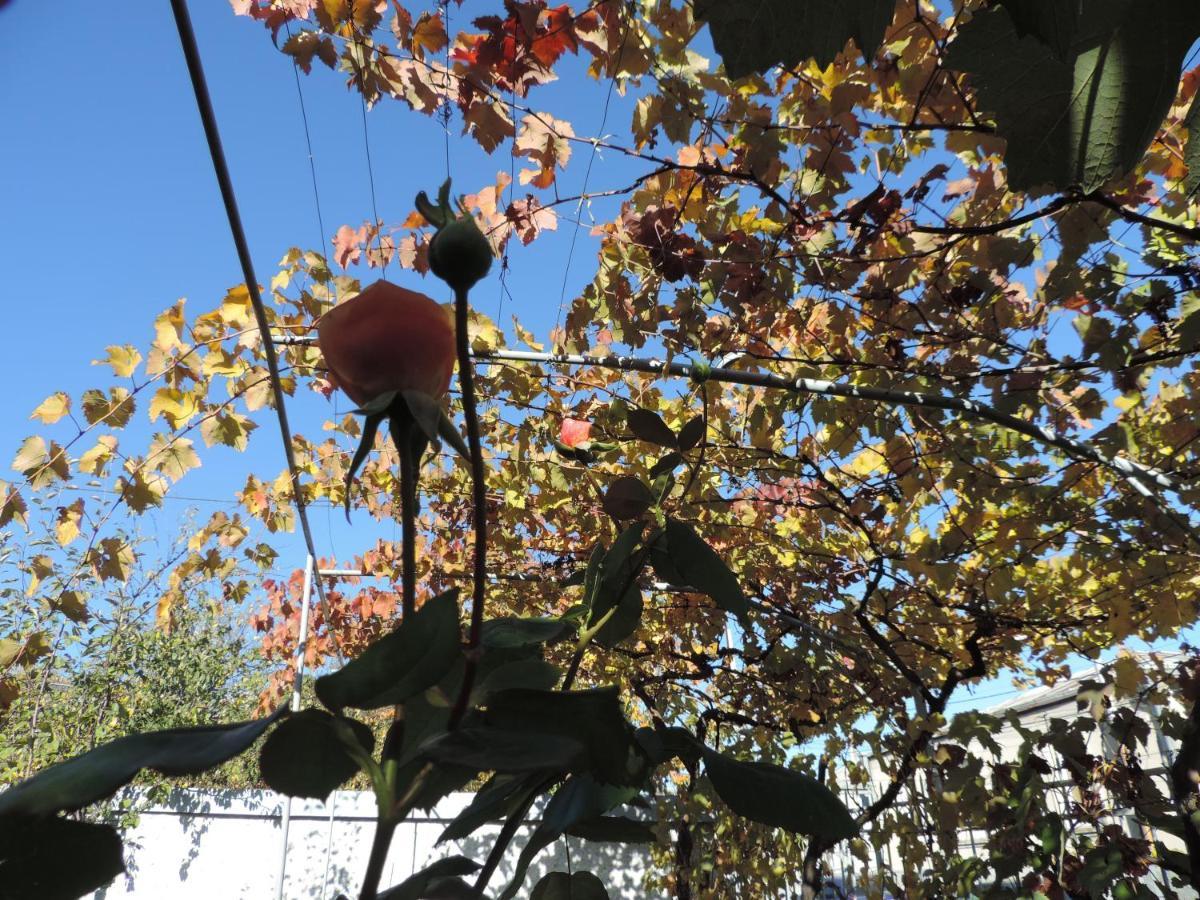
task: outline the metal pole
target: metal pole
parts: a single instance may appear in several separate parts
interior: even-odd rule
[[[300,711],[308,629],[308,620],[314,568],[314,557],[307,553],[304,571],[301,612],[296,654],[294,683],[291,701],[291,711],[296,712]],[[285,800],[282,818],[282,843],[276,896],[278,900],[283,900],[290,826],[292,799],[289,795]]]

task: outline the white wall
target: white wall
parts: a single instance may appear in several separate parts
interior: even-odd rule
[[[139,824],[125,833],[127,873],[94,895],[94,900],[199,900],[276,897],[282,846],[281,816],[286,798],[267,791],[176,791],[165,804],[142,811]],[[374,797],[371,793],[345,791],[332,794],[328,801],[293,800],[283,896],[287,900],[334,900],[341,894],[354,898],[367,860],[374,827]],[[465,841],[434,846],[444,826],[469,802],[472,795],[461,793],[449,796],[430,814],[418,812],[397,829],[384,873],[383,887],[394,885],[437,859],[459,853],[482,863],[500,826],[487,826]],[[594,870],[608,887],[613,900],[656,897],[640,887],[649,856],[644,847],[586,842],[575,838],[562,838],[536,858],[519,896],[524,896],[545,872],[568,869],[568,851],[571,871]],[[516,858],[531,828],[519,832],[490,886],[497,893],[511,876]]]

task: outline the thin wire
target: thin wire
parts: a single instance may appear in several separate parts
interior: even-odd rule
[[[318,559],[301,487],[280,377],[278,360],[236,199],[201,61],[197,43],[185,0],[170,0],[195,97],[229,224],[254,312],[267,364],[277,418],[292,489],[293,498],[307,551]],[[327,598],[318,578],[318,598],[327,622],[332,622]],[[345,659],[336,632],[331,631],[336,655],[344,665]]]
[[[567,259],[565,263],[555,324],[555,334],[557,334],[561,325],[566,292],[572,260],[578,237],[583,207],[587,199],[587,187],[598,150],[598,140],[593,142],[586,169],[575,217],[575,226],[573,230]],[[614,66],[613,73],[610,78],[601,120],[597,134],[603,136],[617,77],[617,73],[628,37],[632,29],[632,24],[627,22]]]
[[[437,0],[443,19],[443,28],[447,36],[447,41],[445,49],[445,72],[442,103],[438,113],[443,128],[445,165],[445,174],[448,181],[451,176],[450,151],[450,131],[449,126],[452,116],[450,96],[450,72],[451,62],[450,55],[452,42],[449,37],[450,33],[450,19],[449,0]]]
[[[511,225],[504,239],[504,251],[502,256],[499,277],[499,297],[496,318],[496,323],[500,327],[505,297],[509,292],[507,284],[507,279],[510,263],[510,255],[509,250],[513,233]],[[510,152],[510,177],[508,186],[509,194],[509,206],[515,201],[515,152]],[[516,89],[515,81],[511,88],[510,99],[510,117],[514,125],[515,134],[516,110]]]
[[[365,96],[365,87],[360,70],[359,78],[363,139],[372,207],[374,227],[378,229],[378,238],[382,261],[381,272],[385,274],[390,256],[384,250],[382,226],[377,207],[375,183],[371,153],[370,148],[367,118],[367,106]]]
[[[318,183],[311,137],[305,102],[303,96],[298,63],[293,56],[293,71],[305,137],[316,213],[319,229],[319,237],[318,246],[324,256],[325,241],[327,233],[324,226],[319,196]],[[290,38],[292,34],[289,23],[284,23]]]

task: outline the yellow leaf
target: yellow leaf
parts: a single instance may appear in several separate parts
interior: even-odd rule
[[[255,411],[271,405],[273,401],[273,392],[268,372],[265,368],[257,367],[251,367],[242,381],[243,390],[241,396],[248,410]]]
[[[26,439],[22,444],[12,464],[13,469],[24,474],[28,474],[45,464],[49,460],[49,456],[44,439],[36,435]]]
[[[27,517],[28,507],[21,495],[6,482],[0,481],[0,528],[14,521],[27,528]]]
[[[70,397],[64,392],[56,392],[46,399],[35,409],[29,418],[37,418],[46,424],[52,424],[58,421],[70,411]]]
[[[26,595],[31,596],[35,593],[39,585],[54,572],[54,562],[49,556],[42,554],[35,557],[26,564],[25,569],[29,576],[29,582],[26,588]]]
[[[156,626],[165,632],[169,632],[173,621],[172,612],[182,599],[180,592],[173,590],[167,590],[159,600],[156,609]]]
[[[205,418],[201,424],[201,435],[206,445],[210,447],[219,444],[232,447],[240,451],[246,450],[250,432],[257,428],[257,424],[237,413],[224,413]]]
[[[1136,695],[1140,689],[1143,681],[1143,673],[1134,656],[1122,650],[1112,665],[1112,674],[1118,697],[1131,697]]]
[[[162,475],[152,474],[148,477],[142,471],[135,471],[130,479],[120,478],[117,483],[117,487],[127,506],[135,513],[140,513],[153,506],[159,506],[170,485]]]
[[[516,335],[519,341],[537,352],[541,352],[544,348],[544,344],[536,341],[533,334],[529,331],[523,328],[517,320],[515,314],[513,317],[513,323]]]
[[[154,324],[155,332],[154,346],[164,352],[168,352],[172,349],[185,346],[181,338],[184,327],[184,300],[181,299],[157,317]]]
[[[240,284],[229,291],[222,302],[220,309],[220,315],[223,321],[232,327],[239,330],[249,327],[254,321],[253,309],[249,290],[245,284]]]
[[[166,419],[172,429],[177,429],[186,424],[198,413],[198,405],[195,396],[173,387],[164,387],[156,391],[150,403],[149,415],[152,422],[157,420],[160,416]]]
[[[867,478],[879,469],[885,460],[882,451],[885,445],[881,444],[874,447],[866,448],[855,456],[843,469],[860,478]]]
[[[180,438],[169,440],[157,434],[150,445],[147,460],[154,470],[165,475],[174,481],[178,481],[188,471],[201,465],[200,459],[193,447],[193,443],[190,439]]]
[[[135,557],[131,544],[119,538],[112,537],[103,539],[85,555],[84,559],[92,568],[95,575],[102,580],[112,580],[127,581],[131,568],[135,561]]]
[[[221,347],[216,347],[204,356],[202,364],[202,370],[205,375],[237,376],[243,374],[248,368],[247,362],[239,356]]]
[[[93,361],[92,365],[110,365],[117,377],[128,377],[133,374],[142,357],[139,351],[131,345],[109,345],[106,349],[109,355],[106,359]]]
[[[58,479],[66,480],[69,476],[69,461],[63,448],[55,442],[51,442],[48,449],[44,440],[37,435],[24,440],[13,462],[12,467],[23,474],[35,488],[43,488]]]
[[[82,455],[78,462],[80,472],[93,475],[101,475],[113,457],[118,442],[115,437],[108,435],[101,435],[97,440],[97,444]]]
[[[69,506],[59,507],[56,514],[55,532],[57,541],[62,546],[66,546],[80,536],[80,524],[84,510],[84,501],[81,497]]]
[[[89,424],[103,423],[114,428],[122,428],[128,423],[135,409],[135,402],[129,391],[121,387],[109,388],[108,396],[98,389],[87,389],[81,397],[84,416]]]
[[[61,612],[73,621],[78,622],[86,621],[89,617],[86,605],[87,595],[78,591],[68,590],[60,593],[50,599],[50,606],[57,611]]]

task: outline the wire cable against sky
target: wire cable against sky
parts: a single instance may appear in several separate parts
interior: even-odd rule
[[[195,97],[233,238],[263,344],[277,417],[291,484],[294,502],[307,550],[314,559],[318,558],[302,493],[280,377],[277,353],[271,334],[238,207],[200,57],[197,43],[185,0],[170,0]],[[318,579],[318,595],[326,622],[331,622],[328,603],[323,587]],[[335,633],[331,631],[338,660],[344,664],[345,659]]]
[[[317,246],[324,252],[327,233],[323,221],[319,196],[317,175],[309,125],[299,72],[299,64],[293,56],[292,64],[299,106],[305,137],[313,191],[314,203],[319,229],[319,241]],[[285,23],[289,37],[292,35],[290,23]]]

